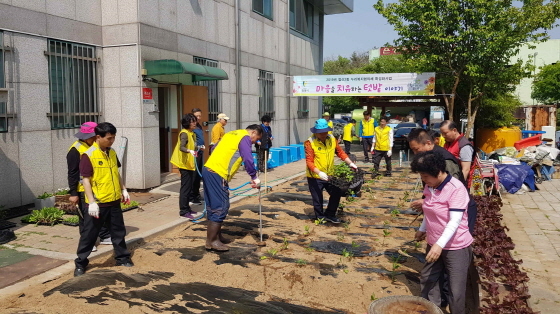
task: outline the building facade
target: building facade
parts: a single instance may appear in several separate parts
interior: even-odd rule
[[[319,115],[319,99],[291,97],[291,76],[322,74],[323,15],[352,12],[354,0],[113,0],[47,0],[31,1],[1,0],[0,5],[0,205],[11,207],[31,203],[37,195],[67,186],[65,156],[79,125],[88,120],[111,122],[118,128],[117,139],[114,147],[121,156],[125,181],[129,188],[144,189],[160,185],[162,173],[173,171],[168,161],[180,127],[179,117],[196,107],[201,109],[210,129],[219,112],[224,112],[231,118],[225,130],[240,128],[259,121],[263,114],[273,115],[274,146],[280,146],[303,141],[309,134],[309,127]]]

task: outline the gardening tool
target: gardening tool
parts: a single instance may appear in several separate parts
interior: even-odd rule
[[[261,189],[259,186],[258,190],[259,208],[259,217],[260,221],[259,228],[260,242],[257,243],[258,246],[266,246],[266,242],[264,240],[263,242],[262,223],[262,206],[261,193]],[[264,179],[264,185],[265,189],[268,189],[267,184],[267,169],[268,153],[264,153],[264,174],[265,172]]]

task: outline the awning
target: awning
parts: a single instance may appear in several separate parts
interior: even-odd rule
[[[188,74],[192,75],[192,82],[215,80],[227,80],[228,76],[226,72],[219,68],[205,66],[198,64],[183,62],[171,59],[167,59],[165,60],[153,60],[145,61],[145,65],[144,67],[147,71],[147,76],[182,74]]]

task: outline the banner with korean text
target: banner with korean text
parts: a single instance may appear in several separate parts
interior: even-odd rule
[[[293,96],[433,96],[435,88],[435,72],[428,72],[426,73],[398,73],[376,74],[329,75],[303,76],[293,76]]]

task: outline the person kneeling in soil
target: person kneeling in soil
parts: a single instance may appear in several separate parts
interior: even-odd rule
[[[341,189],[333,185],[329,181],[328,173],[332,173],[334,166],[334,158],[335,154],[353,169],[357,171],[357,166],[353,163],[337,142],[336,138],[328,132],[333,130],[325,119],[318,119],[314,127],[310,129],[313,134],[304,144],[305,149],[307,170],[306,170],[310,193],[311,193],[316,219],[324,219],[332,223],[341,223],[341,220],[335,216],[343,193]],[[323,212],[323,190],[326,190],[330,195],[327,209]]]
[[[84,215],[83,227],[80,237],[75,264],[74,276],[83,275],[89,262],[88,258],[93,248],[103,224],[107,222],[115,254],[116,266],[134,267],[130,258],[131,254],[127,249],[125,238],[126,231],[120,202],[130,203],[130,197],[124,185],[118,169],[120,165],[115,151],[111,147],[115,140],[117,130],[111,123],[103,122],[95,127],[96,140],[91,147],[83,153],[79,165],[87,205],[86,210],[89,215]]]
[[[224,244],[225,240],[221,234],[221,230],[222,224],[228,213],[230,205],[229,196],[229,182],[233,177],[243,162],[246,171],[251,178],[251,183],[253,188],[260,188],[260,181],[257,175],[252,155],[252,145],[261,138],[264,131],[261,125],[252,124],[245,129],[236,130],[226,133],[220,141],[215,146],[212,154],[206,163],[202,173],[204,188],[204,197],[206,202],[208,219],[206,249],[220,251],[228,251],[229,247]]]
[[[411,170],[415,173],[419,173],[425,185],[423,193],[425,197],[422,207],[425,217],[415,237],[415,241],[428,240],[426,262],[420,274],[421,296],[438,305],[442,304],[440,286],[440,280],[445,270],[449,275],[449,306],[452,314],[462,314],[466,313],[465,301],[468,270],[472,259],[472,245],[473,239],[468,229],[467,209],[469,201],[469,195],[462,182],[445,172],[445,158],[437,152],[423,152],[416,155],[411,164]]]

